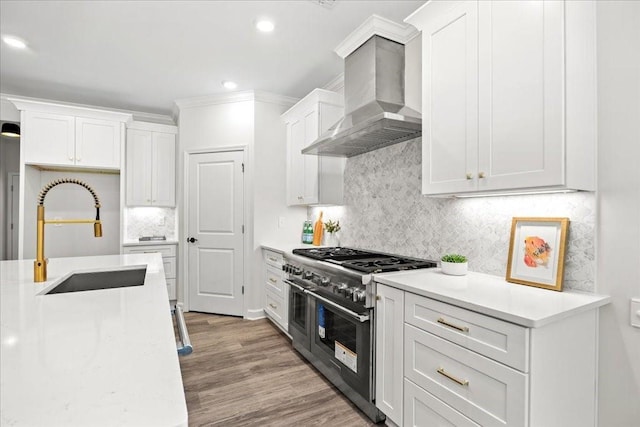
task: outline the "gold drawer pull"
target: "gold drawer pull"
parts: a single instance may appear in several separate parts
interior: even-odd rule
[[[465,326],[460,326],[452,324],[448,322],[444,319],[441,317],[437,319],[437,322],[444,325],[462,332],[469,332],[469,328]]]
[[[278,260],[277,258],[269,257],[268,258],[268,259],[274,262],[277,262]]]
[[[462,386],[466,386],[470,385],[468,380],[463,380],[459,379],[452,375],[448,373],[442,368],[438,368],[437,371],[440,374],[453,381]]]
[[[274,309],[277,309],[277,306],[271,303],[269,303],[269,305],[272,309],[276,310]]]
[[[273,278],[269,278],[269,281],[274,284],[277,283],[277,280]]]

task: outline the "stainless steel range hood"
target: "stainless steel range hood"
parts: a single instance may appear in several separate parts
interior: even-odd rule
[[[405,106],[405,62],[404,45],[387,39],[376,34],[345,58],[344,86],[345,94],[345,117],[335,124],[316,141],[301,152],[303,153],[323,156],[350,157],[419,137],[422,129],[422,122],[420,113]]]

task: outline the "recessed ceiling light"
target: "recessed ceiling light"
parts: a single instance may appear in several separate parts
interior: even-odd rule
[[[223,81],[222,84],[226,89],[235,89],[237,88],[237,84],[235,82],[231,81]]]
[[[5,36],[2,38],[5,43],[11,47],[18,49],[24,49],[28,46],[27,45],[25,41],[17,37],[13,36]]]
[[[256,27],[259,31],[264,32],[271,32],[273,31],[275,27],[274,23],[268,20],[260,20],[256,23]]]

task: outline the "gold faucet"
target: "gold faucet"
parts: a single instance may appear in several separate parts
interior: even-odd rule
[[[93,189],[87,184],[82,181],[75,179],[65,178],[52,181],[43,188],[38,196],[37,217],[37,238],[36,259],[34,262],[34,282],[43,282],[47,280],[47,260],[44,255],[44,224],[61,224],[94,223],[94,237],[102,237],[102,225],[99,216],[100,203],[97,195]],[[94,198],[96,211],[96,216],[95,220],[87,219],[55,220],[45,220],[44,200],[48,192],[54,187],[63,183],[68,183],[80,185],[88,190]]]

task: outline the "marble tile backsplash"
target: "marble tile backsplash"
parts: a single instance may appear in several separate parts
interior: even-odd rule
[[[429,198],[421,195],[421,140],[417,139],[347,159],[345,171],[345,205],[340,207],[309,208],[310,219],[316,220],[319,210],[324,210],[324,219],[339,219],[342,226],[339,236],[342,245],[438,260],[442,254],[450,252],[463,253],[469,257],[469,270],[500,276],[506,276],[506,269],[512,217],[567,217],[571,220],[565,259],[564,287],[591,292],[595,291],[595,245],[596,201],[594,193],[579,193],[451,199]]]
[[[140,236],[153,236],[162,235],[166,236],[167,240],[174,240],[177,238],[176,229],[177,225],[176,220],[176,208],[146,207],[136,207],[134,208],[126,208],[124,214],[125,235],[124,235],[125,241],[137,241]]]

